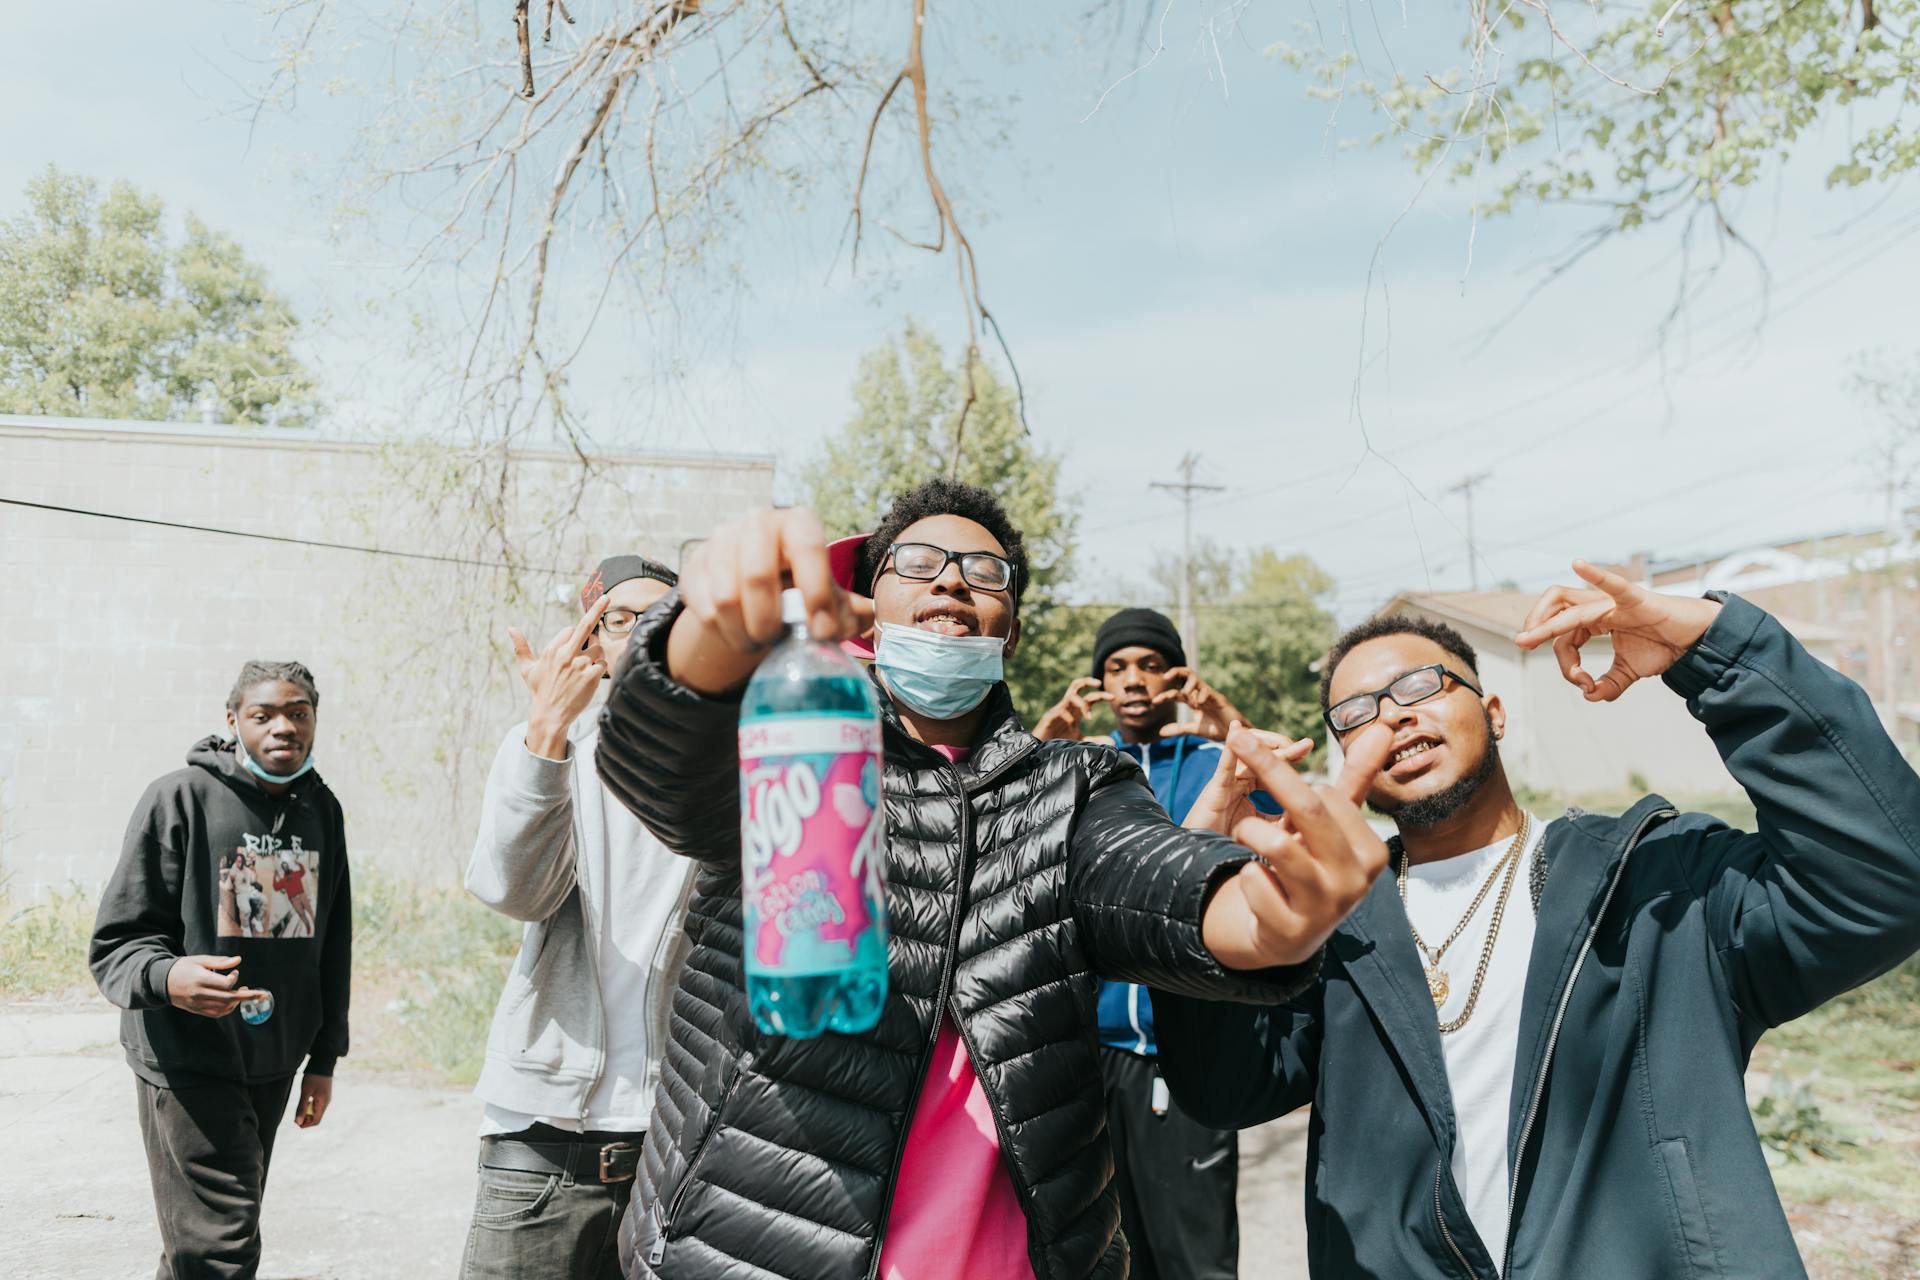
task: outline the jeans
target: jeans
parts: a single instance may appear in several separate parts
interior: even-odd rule
[[[292,1077],[262,1084],[206,1083],[176,1088],[162,1087],[136,1077],[139,1119],[146,1150],[162,1247],[156,1280],[254,1280],[261,1256],[260,1211],[275,1136],[293,1085]]]
[[[462,1280],[622,1280],[618,1254],[618,1231],[629,1201],[641,1134],[573,1134],[539,1125],[518,1134],[483,1138],[478,1164],[476,1201],[461,1270]],[[617,1157],[609,1160],[602,1154],[617,1149]]]

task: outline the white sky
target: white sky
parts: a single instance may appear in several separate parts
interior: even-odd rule
[[[1567,559],[1698,555],[1757,540],[1874,523],[1880,511],[1864,458],[1877,427],[1843,384],[1857,352],[1914,349],[1910,294],[1920,268],[1912,202],[1824,189],[1824,160],[1843,144],[1851,122],[1837,118],[1809,140],[1810,157],[1746,199],[1744,225],[1772,268],[1771,312],[1757,333],[1757,276],[1737,263],[1697,312],[1690,342],[1673,344],[1664,389],[1652,332],[1671,295],[1673,240],[1663,232],[1601,250],[1483,346],[1481,342],[1580,223],[1528,213],[1481,225],[1463,285],[1469,226],[1463,193],[1430,189],[1395,230],[1382,258],[1389,293],[1365,288],[1374,247],[1413,197],[1419,178],[1393,151],[1340,148],[1374,126],[1356,101],[1332,130],[1296,75],[1260,51],[1291,33],[1290,5],[1250,5],[1233,31],[1220,18],[1239,5],[1170,0],[1165,53],[1082,120],[1117,70],[1062,38],[974,76],[985,92],[1008,95],[1009,138],[1000,148],[962,147],[946,163],[978,252],[986,293],[1020,361],[1036,436],[1068,456],[1067,483],[1083,500],[1082,593],[1102,599],[1179,542],[1178,505],[1149,486],[1195,449],[1203,481],[1228,486],[1195,514],[1196,533],[1230,544],[1306,551],[1335,575],[1343,621],[1403,589],[1466,587],[1462,501],[1442,493],[1465,474],[1488,471],[1475,508],[1484,586],[1508,577],[1530,587],[1563,573]],[[264,119],[254,132],[227,112],[261,47],[257,9],[242,3],[155,6],[122,0],[90,9],[85,25],[115,33],[111,42],[75,38],[72,8],[27,5],[9,16],[16,68],[0,171],[0,210],[46,162],[106,179],[125,177],[237,236],[316,329],[308,348],[334,401],[400,412],[385,320],[366,317],[393,270],[329,241],[324,188],[352,145],[352,107],[309,94],[295,117]],[[856,360],[915,315],[952,345],[962,336],[950,260],[896,254],[878,285],[831,274],[838,210],[812,226],[772,229],[750,257],[750,293],[733,305],[724,348],[705,347],[674,410],[622,428],[621,443],[775,453],[787,482],[822,437],[847,419]],[[651,359],[645,328],[613,313],[575,388],[599,424],[632,422],[628,375]],[[1449,66],[1457,45],[1446,32],[1390,32],[1405,66]],[[971,36],[949,16],[928,41],[934,76]],[[1371,365],[1357,400],[1378,456],[1366,457],[1353,405],[1365,302]],[[1004,3],[1002,26],[1027,16]]]

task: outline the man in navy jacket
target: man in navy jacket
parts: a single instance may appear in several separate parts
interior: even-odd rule
[[[1169,995],[1156,999],[1163,1068],[1177,1098],[1208,1123],[1247,1126],[1311,1103],[1306,1201],[1311,1273],[1319,1277],[1797,1277],[1805,1275],[1747,1112],[1742,1074],[1761,1034],[1886,971],[1920,947],[1920,786],[1860,688],[1812,658],[1772,617],[1737,597],[1686,599],[1653,594],[1609,572],[1575,563],[1592,589],[1553,588],[1536,604],[1516,642],[1528,649],[1551,643],[1566,678],[1592,702],[1614,701],[1636,680],[1660,676],[1703,725],[1758,812],[1752,834],[1648,796],[1619,819],[1577,813],[1544,825],[1516,804],[1495,747],[1507,720],[1496,691],[1482,691],[1472,652],[1452,629],[1412,619],[1374,619],[1338,642],[1324,667],[1322,700],[1335,737],[1349,740],[1377,718],[1394,730],[1392,749],[1367,799],[1399,827],[1389,871],[1329,940],[1320,982],[1288,1007],[1237,1008]],[[1614,662],[1597,678],[1580,666],[1581,645],[1608,635]]]

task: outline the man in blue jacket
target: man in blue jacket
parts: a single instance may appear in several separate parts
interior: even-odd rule
[[[1244,1010],[1171,995],[1156,998],[1163,1068],[1176,1096],[1205,1122],[1246,1126],[1311,1103],[1306,1201],[1312,1275],[1323,1277],[1804,1277],[1747,1110],[1742,1073],[1762,1033],[1891,968],[1920,946],[1920,782],[1885,733],[1863,690],[1812,658],[1773,618],[1738,597],[1669,598],[1577,561],[1591,589],[1553,588],[1535,605],[1516,641],[1528,650],[1550,642],[1566,678],[1592,702],[1614,701],[1635,681],[1660,675],[1702,724],[1758,811],[1753,834],[1648,796],[1621,819],[1574,813],[1545,825],[1517,804],[1498,758],[1507,713],[1496,692],[1482,689],[1471,648],[1450,628],[1410,618],[1375,618],[1339,640],[1323,668],[1322,703],[1335,738],[1348,741],[1377,719],[1393,730],[1392,749],[1367,799],[1398,826],[1390,868],[1328,943],[1320,982],[1287,1007]],[[1581,645],[1609,636],[1613,665],[1597,678],[1580,666]]]
[[[1152,998],[1144,985],[1101,979],[1098,988],[1098,1037],[1123,1228],[1132,1251],[1133,1280],[1234,1280],[1238,1273],[1237,1134],[1201,1124],[1172,1102],[1158,1070]],[[1150,608],[1128,608],[1107,617],[1096,633],[1091,675],[1075,680],[1061,700],[1036,722],[1035,737],[1076,739],[1093,703],[1108,703],[1117,720],[1112,745],[1140,763],[1161,806],[1175,822],[1182,822],[1219,767],[1228,726],[1246,718],[1188,666],[1184,645],[1171,619]],[[1176,722],[1180,705],[1192,707],[1199,717],[1191,727]],[[1267,812],[1278,812],[1263,791],[1252,798]]]

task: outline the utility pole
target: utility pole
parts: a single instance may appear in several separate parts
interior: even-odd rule
[[[1467,551],[1469,563],[1471,590],[1479,591],[1477,544],[1475,536],[1473,495],[1476,488],[1490,478],[1491,472],[1483,471],[1469,476],[1444,491],[1445,494],[1461,493],[1465,502]]]
[[[1151,482],[1150,488],[1181,493],[1184,509],[1179,596],[1179,625],[1182,642],[1190,663],[1198,661],[1197,633],[1191,599],[1191,548],[1193,496],[1196,492],[1222,492],[1226,486],[1195,483],[1193,478],[1199,459],[1198,453],[1188,452],[1176,467],[1182,477],[1181,483]]]

